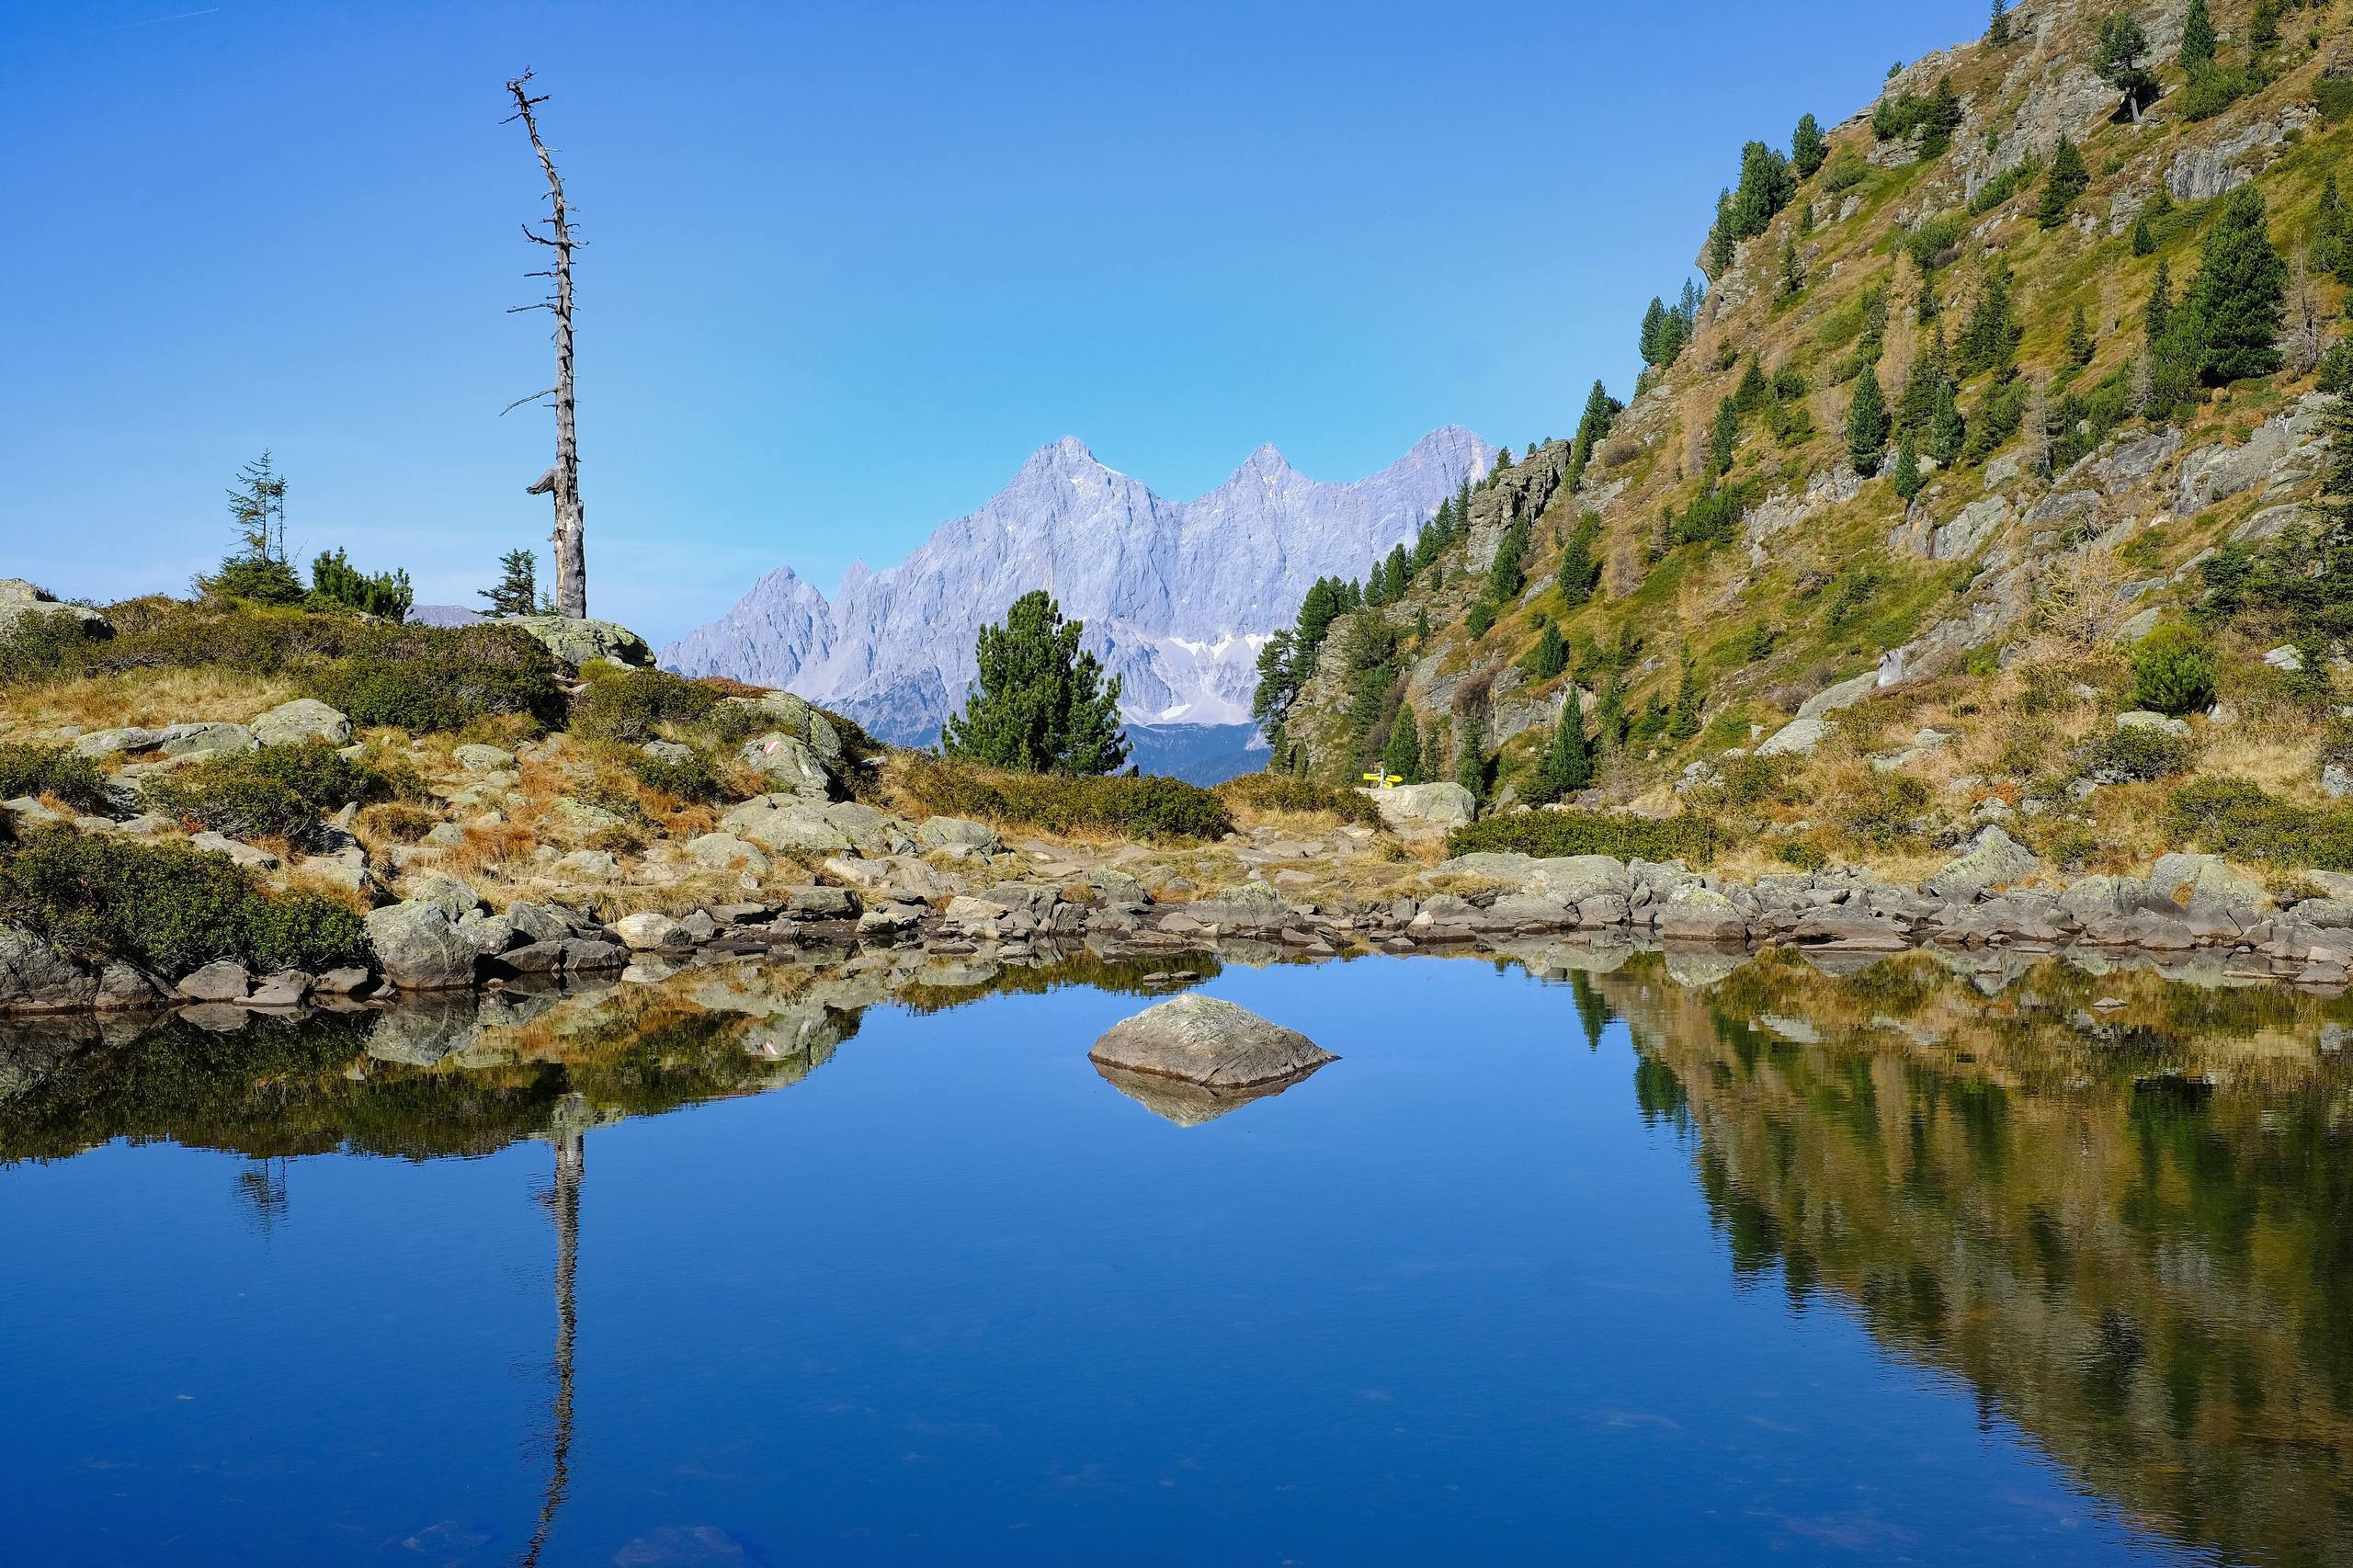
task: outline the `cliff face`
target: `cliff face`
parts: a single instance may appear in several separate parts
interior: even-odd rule
[[[2106,5],[2036,0],[2010,11],[2008,41],[1972,40],[1904,67],[1862,111],[1827,130],[1827,156],[1751,236],[1701,256],[1716,271],[1680,353],[1647,372],[1570,486],[1567,446],[1542,447],[1475,500],[1469,534],[1380,614],[1399,629],[1427,616],[1430,635],[1400,640],[1394,698],[1370,725],[1336,656],[1348,645],[1342,618],[1285,723],[1297,765],[1325,779],[1350,778],[1383,749],[1392,715],[1409,712],[1445,740],[1424,772],[1451,778],[1463,747],[1487,752],[1502,801],[1524,793],[1540,746],[1573,693],[1588,712],[1612,683],[1631,720],[1587,802],[1672,805],[1672,783],[1779,732],[1806,706],[1826,722],[1870,692],[1944,692],[2018,670],[2062,617],[2104,702],[2135,706],[2094,670],[2200,596],[2195,562],[2227,542],[2269,540],[2311,513],[2328,396],[2315,391],[2315,369],[2343,308],[2341,285],[2317,261],[2325,182],[2353,147],[2353,35],[2339,6],[2288,10],[2270,43],[2255,37],[2255,0],[2214,0],[2220,75],[2192,80],[2177,60],[2188,0],[2136,6],[2154,83],[2138,117],[2094,67]],[[2170,407],[2154,404],[2146,311],[2162,264],[2178,302],[2231,192],[2251,183],[2263,197],[2268,238],[2291,267],[2278,372],[2192,388]],[[1907,502],[1894,484],[1897,436],[1865,473],[1849,456],[1848,415],[1865,379],[1874,380],[1901,431],[1906,382],[1946,355],[1955,410],[1969,432],[1940,465],[1915,425],[1921,485]],[[1526,586],[1499,603],[1483,579],[1503,528],[1531,506]],[[1563,594],[1554,572],[1580,516],[1593,519],[1598,582],[1589,602]],[[1993,288],[2008,298],[1993,364],[1970,364],[1961,347]],[[1540,679],[1529,660],[1546,620],[1567,635],[1569,670]],[[2042,210],[2063,141],[2084,162],[2081,192]],[[1959,121],[1943,136],[1907,126],[1942,96]],[[1701,699],[1697,725],[1669,712],[1687,681]]]
[[[1387,470],[1353,483],[1324,483],[1301,474],[1271,446],[1259,449],[1220,487],[1190,502],[1172,503],[1099,462],[1074,437],[1041,448],[983,508],[944,525],[903,563],[879,574],[853,573],[834,604],[784,567],[764,578],[723,618],[662,651],[662,663],[688,675],[719,675],[785,687],[840,709],[888,740],[924,741],[959,703],[972,677],[975,633],[1022,593],[1041,586],[1054,593],[1066,615],[1086,621],[1086,641],[1122,681],[1129,717],[1161,723],[1247,723],[1257,648],[1288,619],[1317,576],[1360,573],[1369,560],[1412,534],[1461,483],[1485,473],[1493,450],[1470,430],[1449,426],[1431,433]]]

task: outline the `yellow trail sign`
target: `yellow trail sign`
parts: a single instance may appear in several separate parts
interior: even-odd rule
[[[1404,784],[1403,775],[1384,773],[1366,772],[1359,777],[1383,790]]]

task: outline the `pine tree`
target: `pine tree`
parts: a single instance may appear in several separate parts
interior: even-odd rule
[[[1963,375],[1973,375],[1988,369],[2006,370],[2022,333],[2011,308],[2007,268],[1997,264],[1989,266],[1955,347],[1957,361]]]
[[[1472,741],[1466,738],[1459,747],[1454,781],[1471,794],[1475,802],[1484,802],[1488,790],[1487,761],[1482,751]]]
[[[1381,756],[1381,767],[1386,773],[1400,777],[1405,784],[1422,783],[1423,758],[1418,722],[1413,709],[1404,707],[1396,715]]]
[[[2177,61],[2186,73],[2192,74],[2211,66],[2215,61],[2217,40],[2207,0],[2190,0],[2184,22],[2184,28]]]
[[[1888,438],[1891,423],[1875,369],[1868,367],[1859,375],[1846,426],[1849,460],[1858,472],[1868,478],[1878,472]]]
[[[1732,197],[1729,210],[1733,238],[1745,239],[1764,233],[1770,221],[1793,197],[1796,182],[1786,157],[1762,142],[1752,141],[1743,146],[1741,179]]]
[[[2156,241],[2154,230],[2147,214],[2143,212],[2136,216],[2131,237],[2131,253],[2136,256],[2145,256],[2154,254],[2156,248]]]
[[[1588,786],[1594,774],[1592,749],[1586,734],[1576,689],[1572,686],[1566,694],[1563,714],[1539,763],[1529,793],[1540,803],[1557,801]]]
[[[2095,354],[2095,343],[2090,332],[2083,305],[2078,301],[2075,306],[2065,343],[2067,356],[2071,363],[2079,368],[2089,364]]]
[[[1614,751],[1623,745],[1628,731],[1627,696],[1621,676],[1613,672],[1604,686],[1596,705],[1596,739],[1600,746]]]
[[[2325,177],[2317,212],[2315,233],[2312,244],[2313,264],[2317,269],[2343,276],[2353,270],[2347,264],[2353,260],[2353,226],[2336,176],[2332,170]]]
[[[1645,364],[1657,366],[1667,362],[1666,344],[1669,314],[1660,297],[1653,296],[1645,312],[1639,334],[1639,351]]]
[[[1961,456],[1966,444],[1966,426],[1960,409],[1956,384],[1949,378],[1940,385],[1928,426],[1927,452],[1941,465],[1949,465]]]
[[[1709,273],[1711,278],[1722,278],[1733,264],[1738,236],[1733,226],[1731,190],[1725,189],[1720,193],[1716,221],[1711,230],[1708,242]]]
[[[1908,506],[1925,483],[1920,469],[1914,438],[1908,432],[1899,441],[1896,457],[1891,474],[1891,483],[1897,495]]]
[[[1556,579],[1566,604],[1572,610],[1589,601],[1597,581],[1598,570],[1592,551],[1597,540],[1597,514],[1586,513],[1573,528],[1557,569]]]
[[[2010,43],[2013,38],[2012,20],[2008,13],[2008,0],[1993,0],[1991,17],[1985,40],[1990,46],[1997,48],[2004,47]]]
[[[1548,680],[1562,674],[1567,666],[1567,647],[1558,624],[1549,617],[1544,619],[1538,642],[1529,656],[1528,666],[1530,675],[1539,681]]]
[[[1688,740],[1699,734],[1702,727],[1701,716],[1703,695],[1698,682],[1695,666],[1687,650],[1682,665],[1681,676],[1671,711],[1667,731],[1669,737],[1676,740]]]
[[[2146,338],[2153,347],[2165,333],[2174,305],[2168,263],[2159,260],[2152,290],[2144,312],[2144,331]]]
[[[1504,604],[1515,599],[1525,586],[1525,557],[1529,540],[1529,521],[1523,517],[1514,520],[1506,528],[1490,570],[1490,593],[1495,602]]]
[[[2068,209],[2089,185],[2089,174],[2080,153],[2071,139],[2062,135],[2046,177],[2038,214],[2039,224],[2045,230],[2056,228],[2065,222]]]
[[[2135,124],[2139,121],[2143,102],[2155,95],[2156,80],[2143,61],[2151,47],[2143,27],[2128,10],[2108,15],[2100,27],[2094,62],[2095,73],[2122,97]]]
[[[297,572],[287,560],[284,542],[284,513],[287,480],[276,471],[271,452],[265,450],[259,458],[244,465],[226,495],[237,544],[224,556],[215,574],[196,577],[194,585],[200,594],[272,606],[292,606],[303,599],[305,589]]]
[[[1780,256],[1777,300],[1791,300],[1803,291],[1806,280],[1802,258],[1794,238],[1785,239]]]
[[[344,551],[339,549],[320,553],[313,560],[311,589],[306,602],[313,608],[343,608],[396,621],[404,620],[414,602],[414,591],[405,569],[379,574],[363,574],[350,565]]]
[[[1031,772],[1085,776],[1112,773],[1127,760],[1128,747],[1118,713],[1122,681],[1115,675],[1107,679],[1097,657],[1079,647],[1085,623],[1065,620],[1055,600],[1045,590],[1034,590],[1015,600],[1001,625],[983,625],[975,640],[978,679],[961,711],[946,721],[941,744],[948,754],[993,767]]]
[[[1813,115],[1807,112],[1798,122],[1791,140],[1790,162],[1799,179],[1810,178],[1822,165],[1827,155],[1827,143]]]
[[[477,595],[489,602],[484,613],[493,618],[538,614],[541,607],[536,585],[536,564],[534,552],[526,548],[505,551],[499,559],[501,575],[498,583],[493,589],[478,591]]]
[[[2185,296],[2181,312],[2193,317],[2198,343],[2198,369],[2208,384],[2216,385],[2277,371],[2282,360],[2277,346],[2283,318],[2288,267],[2268,236],[2263,198],[2255,185],[2247,183],[2232,191],[2205,233],[2200,271]]]
[[[1933,329],[1909,369],[1895,413],[1895,427],[1899,432],[1916,433],[1926,429],[1933,416],[1940,389],[1952,380],[1949,356],[1939,330]]]
[[[1962,124],[1963,115],[1951,78],[1948,75],[1939,78],[1922,120],[1921,148],[1924,157],[1939,157],[1949,147],[1951,136]]]
[[[1709,464],[1711,473],[1720,474],[1729,472],[1734,460],[1740,430],[1739,411],[1733,399],[1728,396],[1721,400],[1711,430],[1709,441]]]
[[[1432,630],[1427,609],[1425,606],[1417,609],[1414,630],[1414,634],[1417,647],[1427,646],[1432,635]]]

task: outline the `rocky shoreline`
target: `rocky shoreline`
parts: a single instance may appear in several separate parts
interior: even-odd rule
[[[2143,877],[2085,876],[2062,888],[2025,884],[2040,868],[2022,846],[1990,826],[1958,858],[1915,888],[1850,869],[1729,880],[1665,862],[1481,853],[1404,869],[1383,897],[1294,896],[1259,876],[1215,891],[1156,895],[1113,857],[1089,865],[1006,847],[986,824],[943,817],[913,824],[854,803],[770,802],[761,809],[798,822],[838,818],[866,842],[826,858],[811,883],[688,911],[600,914],[590,903],[516,901],[494,912],[464,880],[423,869],[404,878],[406,897],[367,916],[373,966],[257,975],[226,960],[176,977],[74,960],[22,928],[0,926],[0,1014],[143,1010],[186,1005],[269,1012],[574,979],[660,980],[693,964],[810,951],[1015,964],[1076,949],[1108,960],[1151,960],[1239,942],[1268,958],[1504,949],[1543,938],[1599,948],[1660,946],[1733,956],[1769,947],[1864,957],[1915,949],[2062,950],[2203,960],[2227,976],[2341,988],[2353,963],[2353,877],[2311,874],[2317,895],[2283,903],[2212,855],[2167,854]],[[958,865],[1015,873],[984,884]],[[1282,858],[1240,850],[1237,867]]]

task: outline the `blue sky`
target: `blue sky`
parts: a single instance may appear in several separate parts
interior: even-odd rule
[[[319,4],[290,0],[0,0],[0,570],[77,597],[180,588],[228,540],[220,493],[241,461],[269,446],[289,475],[292,542],[412,571],[423,601],[472,602],[502,550],[544,539],[545,504],[520,492],[550,461],[550,416],[500,406],[550,380],[543,315],[502,313],[535,295],[517,222],[539,212],[540,187],[518,127],[501,125],[503,80],[529,65],[587,239],[579,271],[581,429],[592,608],[662,640],[718,613],[761,571],[786,562],[829,592],[852,558],[881,567],[1000,487],[1034,447],[1068,432],[1172,499],[1209,489],[1265,440],[1318,478],[1357,478],[1449,420],[1513,446],[1568,428],[1595,374],[1625,392],[1643,304],[1678,287],[1745,138],[1785,141],[1802,111],[1832,123],[1863,105],[1887,66],[1979,31],[1984,0],[1261,6]]]

